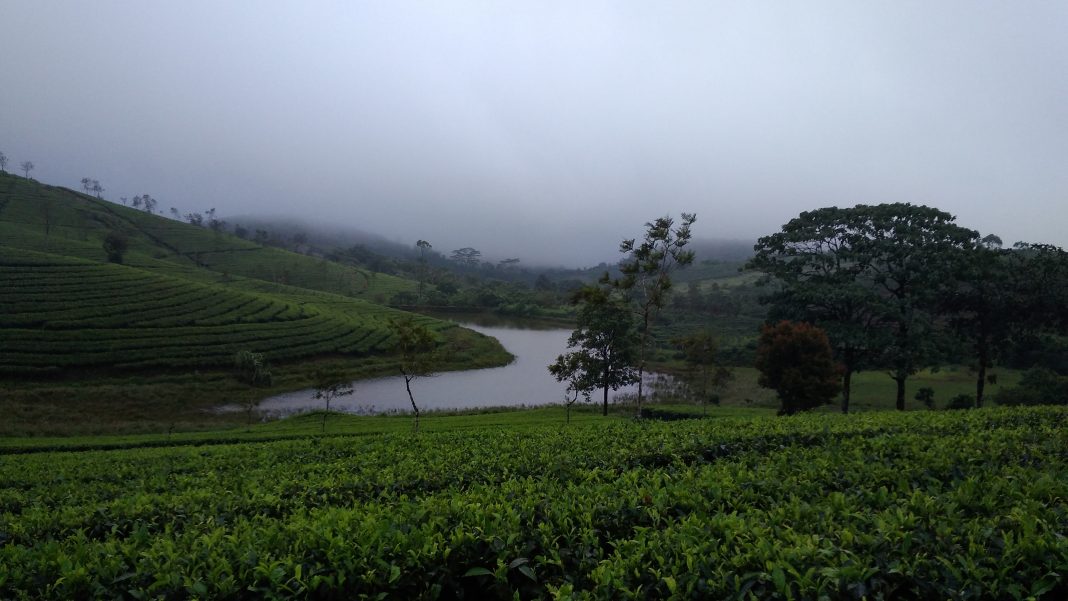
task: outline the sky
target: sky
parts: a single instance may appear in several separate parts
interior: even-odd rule
[[[82,177],[99,179],[110,199],[148,193],[166,210],[285,216],[377,233],[397,242],[430,241],[439,252],[471,245],[489,258],[519,257],[527,264],[589,265],[618,258],[619,240],[642,235],[644,223],[660,216],[696,212],[696,237],[750,239],[774,232],[802,211],[828,206],[905,202],[934,206],[954,214],[961,225],[1005,239],[1068,245],[1068,4],[1062,1],[683,2],[575,1],[184,2],[0,0],[0,149],[13,165],[32,159],[40,181],[77,188]]]

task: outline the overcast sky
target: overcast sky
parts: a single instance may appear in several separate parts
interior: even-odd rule
[[[75,187],[84,175],[101,180],[111,198],[149,192],[163,207],[189,211],[217,207],[220,214],[290,214],[374,232],[399,241],[429,240],[441,251],[472,245],[490,257],[582,265],[614,259],[620,238],[641,235],[643,223],[663,214],[698,213],[697,236],[748,239],[775,231],[799,212],[824,206],[901,201],[933,205],[956,215],[960,224],[1005,238],[1068,245],[1068,2],[593,2],[403,2],[153,2],[0,0],[0,148],[14,164],[33,159],[41,181]]]

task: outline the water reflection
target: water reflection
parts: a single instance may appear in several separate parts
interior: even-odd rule
[[[413,381],[412,390],[421,411],[447,410],[501,406],[535,406],[564,402],[566,385],[556,382],[546,368],[561,353],[565,351],[570,330],[559,326],[503,320],[473,319],[464,315],[463,326],[498,339],[516,358],[511,364],[501,367],[446,373]],[[332,402],[331,409],[358,414],[372,414],[406,412],[412,410],[402,380],[399,376],[353,382],[354,394]],[[322,408],[322,401],[314,400],[314,390],[308,389],[267,398],[260,405],[261,412],[277,415]],[[609,393],[612,400],[630,398],[636,393],[636,385]],[[656,381],[656,374],[650,374],[647,386]]]

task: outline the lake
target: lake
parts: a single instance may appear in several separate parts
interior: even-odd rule
[[[566,385],[558,382],[548,373],[547,366],[565,351],[571,330],[524,320],[480,319],[466,316],[457,322],[462,326],[495,338],[517,358],[507,366],[455,372],[445,372],[435,376],[415,379],[412,383],[412,391],[420,411],[446,410],[504,406],[535,406],[564,402]],[[395,376],[353,382],[354,394],[331,402],[331,410],[363,414],[410,412],[411,408],[402,377]],[[323,402],[314,398],[314,389],[307,389],[266,398],[260,403],[260,411],[269,414],[285,414],[322,408]],[[610,392],[610,399],[636,392],[636,386]],[[594,395],[594,402],[601,398],[598,390]]]

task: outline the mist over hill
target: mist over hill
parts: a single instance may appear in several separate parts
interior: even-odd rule
[[[443,258],[449,257],[452,251],[463,247],[436,243],[434,232],[407,240],[354,226],[322,223],[311,219],[290,216],[242,214],[226,218],[232,227],[239,225],[251,232],[262,230],[278,240],[291,242],[296,239],[313,252],[323,253],[360,246],[369,251],[391,258],[409,260],[419,255],[415,242],[419,239],[426,239],[433,244],[433,252]],[[521,266],[531,269],[568,270],[584,270],[614,263],[621,257],[615,248],[606,248],[594,255],[583,255],[576,252],[563,262],[536,255],[509,254],[494,250],[499,244],[492,233],[487,232],[484,237],[474,236],[466,245],[482,251],[482,260],[494,263],[518,257]],[[741,262],[753,255],[753,240],[718,238],[697,238],[688,245],[695,253],[698,261]],[[551,235],[546,235],[542,246],[551,247],[555,242]],[[443,239],[448,237],[449,232],[442,232]]]

